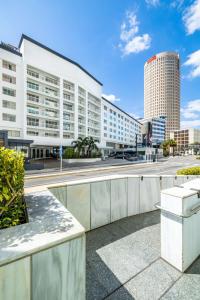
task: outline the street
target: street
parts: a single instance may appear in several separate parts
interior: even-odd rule
[[[108,175],[134,174],[135,175],[175,175],[177,170],[182,168],[196,166],[200,166],[200,162],[192,156],[188,156],[182,157],[179,156],[175,157],[170,157],[167,161],[155,163],[128,164],[128,165],[113,166],[99,167],[100,166],[84,169],[79,168],[79,170],[66,171],[54,173],[32,175],[26,176],[25,181],[25,187],[31,187],[39,185],[53,184],[65,181],[69,181],[94,177],[100,177]]]

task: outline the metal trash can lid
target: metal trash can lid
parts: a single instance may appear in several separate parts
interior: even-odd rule
[[[189,189],[196,190],[196,191],[200,191],[200,178],[196,179],[194,179],[183,184],[181,184],[181,188],[182,187]]]
[[[174,197],[182,198],[186,198],[191,196],[197,194],[197,191],[187,188],[182,188],[181,186],[179,187],[174,187],[167,189],[161,191],[161,194],[170,195]]]

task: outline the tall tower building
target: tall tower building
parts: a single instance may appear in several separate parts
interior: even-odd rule
[[[163,52],[153,56],[145,63],[144,68],[144,117],[148,118],[164,116],[166,117],[166,139],[170,138],[170,131],[179,130],[180,128],[180,82],[179,59],[179,55],[174,52]]]

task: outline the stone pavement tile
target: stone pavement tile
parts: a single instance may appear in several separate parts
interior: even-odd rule
[[[117,290],[112,294],[110,296],[106,297],[106,300],[135,300],[135,298],[125,289],[126,288],[122,286],[121,288]]]
[[[126,284],[124,286],[131,295],[132,295],[133,299],[144,300],[154,300],[158,299],[162,296],[164,292],[168,290],[177,279],[181,277],[181,273],[167,263],[162,260],[163,259],[159,259],[152,264],[142,272],[135,277]]]
[[[200,257],[198,257],[196,261],[192,264],[186,272],[188,274],[199,274],[200,277]]]
[[[199,300],[200,298],[200,275],[194,274],[184,274],[174,285],[161,299],[164,300]]]
[[[94,272],[98,273],[98,271],[102,266],[102,264],[106,266],[107,270],[113,273],[114,275],[119,281],[122,284],[127,281],[145,268],[156,259],[160,256],[160,251],[156,247],[152,247],[152,241],[154,238],[157,239],[157,234],[158,228],[151,226],[152,227],[148,230],[145,228],[135,233],[129,235],[125,237],[96,250],[95,254],[93,253],[89,259],[89,265],[93,268]],[[98,276],[102,276],[101,272]]]
[[[164,300],[175,300],[199,300],[200,298],[200,256],[183,275],[174,285],[162,298]]]
[[[99,288],[103,287],[103,290],[105,290],[107,295],[111,293],[116,289],[121,286],[121,282],[118,279],[113,273],[106,265],[101,259],[101,258],[97,256],[93,262],[87,262],[87,266],[86,273],[92,273],[93,275],[94,276],[88,275],[91,276],[91,286],[93,283],[93,279],[94,277],[96,281],[99,282],[101,287]],[[101,291],[99,291],[99,294],[101,294]],[[89,280],[88,277],[87,280]]]
[[[107,295],[108,293],[106,290],[97,279],[96,276],[96,274],[94,274],[89,266],[87,264],[86,271],[86,299],[89,300],[100,300],[104,299]]]

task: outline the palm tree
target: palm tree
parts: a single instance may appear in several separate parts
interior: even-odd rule
[[[162,143],[162,147],[163,149],[166,153],[169,153],[170,147],[174,148],[173,149],[173,157],[174,155],[174,149],[177,145],[176,141],[172,139],[168,139],[170,140],[166,140]]]
[[[175,140],[171,139],[167,141],[169,142],[168,143],[169,147],[172,147],[173,151],[173,157],[174,155],[174,150],[177,145],[177,142]]]
[[[88,137],[86,138],[87,140],[87,148],[88,146],[87,151],[87,157],[91,157],[92,151],[98,151],[98,146],[95,144],[99,142],[98,140],[93,138],[94,137]]]
[[[85,146],[85,137],[84,139],[81,137],[80,137],[76,140],[72,141],[72,143],[71,143],[74,148],[78,153],[80,155],[81,155]]]

